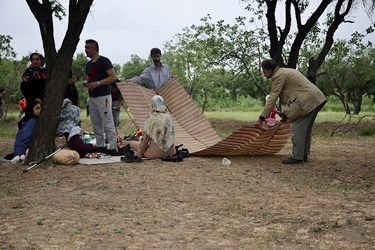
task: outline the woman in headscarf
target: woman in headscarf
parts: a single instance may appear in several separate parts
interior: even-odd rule
[[[60,116],[60,121],[57,130],[56,135],[59,136],[64,136],[67,138],[69,134],[73,127],[81,125],[80,124],[80,108],[74,105],[73,104],[71,100],[67,98],[65,98],[62,104],[62,108]]]
[[[60,122],[57,131],[57,136],[59,137],[64,136],[70,149],[78,152],[81,158],[85,157],[86,153],[91,153],[95,151],[94,145],[90,143],[85,143],[82,139],[83,130],[80,127],[80,108],[74,105],[70,99],[66,98],[63,101],[61,114],[60,117]]]
[[[44,66],[45,62],[44,61],[44,56],[39,53],[35,52],[30,55],[30,60],[31,64],[25,71],[22,76],[22,80],[20,88],[23,95],[25,96],[27,104],[37,99],[43,100],[44,96],[45,85],[46,75],[46,69]]]
[[[16,136],[14,147],[13,159],[11,161],[12,164],[22,161],[26,158],[26,153],[27,149],[31,146],[31,142],[34,129],[36,127],[37,121],[41,111],[41,104],[42,102],[38,99],[35,100],[28,103],[25,111],[25,115],[18,123],[18,130]]]
[[[172,122],[172,117],[165,106],[163,98],[159,95],[155,95],[152,99],[152,110],[149,114],[145,121],[145,122],[142,140],[139,142],[133,141],[129,142],[131,149],[135,151],[135,156],[141,158],[143,157],[153,159],[158,159],[174,155],[175,154],[174,137],[174,128]]]

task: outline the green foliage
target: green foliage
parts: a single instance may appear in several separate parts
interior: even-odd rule
[[[11,45],[11,40],[13,39],[11,36],[7,35],[1,35],[0,33],[0,61],[4,58],[13,58],[17,55],[16,54]]]
[[[253,112],[260,111],[262,108],[262,102],[259,100],[254,99],[250,97],[243,96],[239,96],[236,101],[230,98],[229,92],[222,94],[221,98],[213,98],[211,102],[210,100],[210,106],[205,110],[209,111],[224,112],[232,111]]]
[[[375,134],[375,127],[370,125],[368,125],[360,129],[359,134],[359,135],[364,136],[374,136]]]
[[[127,62],[123,65],[121,70],[119,74],[119,78],[124,79],[122,80],[133,78],[131,77],[137,76],[141,74],[145,68],[149,67],[152,63],[150,59],[148,60],[143,59],[141,58],[137,55],[131,55],[131,60]]]
[[[166,43],[166,48],[168,52],[167,61],[169,65],[172,65],[172,70],[177,76],[188,92],[203,110],[212,110],[215,106],[219,105],[224,108],[228,106],[240,96],[265,96],[269,91],[269,83],[260,75],[259,62],[264,56],[268,48],[266,41],[267,39],[262,29],[249,29],[254,20],[243,17],[238,17],[233,25],[226,24],[221,20],[212,24],[210,15],[201,19],[202,25],[193,25],[189,28],[185,28],[181,34],[177,34],[174,39]],[[225,99],[225,101],[217,99]]]
[[[346,113],[351,113],[358,114],[361,110],[362,104],[366,95],[373,99],[375,96],[375,74],[374,70],[375,48],[372,46],[366,46],[358,41],[359,40],[348,42],[344,40],[338,40],[328,55],[327,59],[323,64],[322,68],[323,72],[322,76],[318,80],[318,84],[326,94],[336,96],[341,101],[342,106]]]
[[[25,56],[22,60],[18,61],[11,59],[4,59],[0,60],[0,87],[4,88],[7,92],[6,97],[6,103],[17,103],[20,99],[21,95],[20,86],[22,75],[26,67],[28,60]]]
[[[87,61],[88,61],[86,56],[85,53],[78,53],[73,60],[72,64],[72,68],[73,76],[74,74],[77,78],[77,81],[82,81],[86,79],[86,75],[85,70]]]
[[[55,17],[59,19],[60,20],[62,20],[66,15],[66,10],[59,1],[55,0],[51,0],[51,9],[53,10]]]
[[[87,100],[88,96],[88,92],[86,88],[84,88],[83,83],[84,80],[86,80],[86,75],[85,71],[87,60],[88,62],[86,55],[83,53],[78,53],[74,59],[73,57],[72,68],[72,72],[77,78],[76,87],[79,94],[79,106],[83,109],[86,105]]]

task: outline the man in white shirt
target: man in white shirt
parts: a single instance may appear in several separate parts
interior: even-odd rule
[[[157,89],[167,82],[172,78],[172,75],[170,69],[168,65],[160,61],[161,55],[161,50],[157,48],[152,48],[150,54],[152,59],[154,63],[143,71],[140,75],[134,77],[127,81],[130,81],[139,84],[143,83],[147,83],[148,84],[150,89]]]

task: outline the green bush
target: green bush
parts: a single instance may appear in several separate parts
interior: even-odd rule
[[[370,136],[375,135],[375,127],[370,125],[366,126],[365,126],[358,131],[359,135],[364,136]]]
[[[253,98],[249,97],[239,96],[236,101],[233,101],[231,97],[228,95],[223,95],[222,98],[215,99],[211,99],[207,108],[207,111],[225,112],[236,111],[247,112],[260,111],[262,108],[262,102]]]

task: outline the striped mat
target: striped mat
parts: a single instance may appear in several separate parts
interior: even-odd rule
[[[161,95],[164,99],[166,105],[173,116],[173,123],[175,130],[175,145],[183,144],[183,147],[188,149],[191,155],[203,156],[208,155],[263,155],[274,154],[280,151],[285,145],[289,137],[290,129],[289,124],[284,123],[280,123],[266,130],[257,129],[252,125],[244,125],[225,139],[221,139],[210,123],[205,117],[186,91],[176,78],[174,78],[157,90],[148,89],[131,82],[123,82],[117,83],[128,108],[133,117],[134,121],[141,130],[144,126],[144,122],[151,108],[151,98],[156,94]]]

